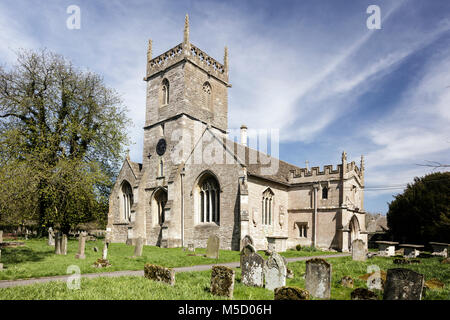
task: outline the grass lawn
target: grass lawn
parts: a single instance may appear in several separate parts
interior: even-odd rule
[[[211,271],[177,273],[175,286],[171,286],[146,279],[142,277],[130,277],[82,279],[81,284],[81,290],[68,290],[65,282],[55,282],[10,288],[0,289],[0,299],[130,299],[134,300],[143,299],[149,299],[176,300],[180,299],[193,300],[225,299],[209,294],[209,288]],[[338,283],[343,276],[351,276],[355,281],[355,287],[366,287],[366,282],[357,277],[365,274],[369,265],[378,265],[382,271],[399,266],[392,263],[393,258],[373,258],[365,262],[352,261],[350,257],[334,258],[327,259],[332,265],[332,280],[331,299],[348,300],[353,289],[343,288]],[[424,274],[426,280],[436,278],[445,283],[445,289],[428,291],[424,299],[439,299],[446,300],[450,299],[450,264],[439,264],[440,258],[422,259],[421,265],[408,265],[404,268],[409,268]],[[254,288],[245,286],[240,283],[240,269],[237,267],[234,294],[234,300],[273,299],[273,292],[262,288]],[[293,262],[288,265],[295,273],[294,279],[287,279],[287,285],[298,286],[304,288],[305,284],[302,276],[305,271],[305,262]]]
[[[78,249],[78,241],[73,239],[68,241],[68,252],[66,256],[54,254],[54,248],[47,245],[47,239],[31,239],[25,241],[26,245],[22,247],[2,249],[1,261],[5,268],[0,274],[0,280],[11,280],[67,274],[67,267],[71,265],[78,265],[82,274],[126,270],[143,270],[145,263],[151,263],[167,267],[179,267],[206,264],[233,262],[239,261],[239,251],[221,250],[218,261],[201,256],[187,256],[188,252],[184,252],[181,248],[161,248],[153,246],[144,246],[142,257],[132,258],[135,247],[124,244],[110,244],[108,251],[108,256],[111,266],[107,268],[95,268],[91,265],[102,256],[103,241],[86,241],[85,260],[74,259]],[[287,257],[306,256],[329,254],[331,252],[316,251],[292,250],[281,254]],[[206,253],[206,249],[195,249],[198,254]],[[99,248],[98,252],[94,252],[93,247]]]

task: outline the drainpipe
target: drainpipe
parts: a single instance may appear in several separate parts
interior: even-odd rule
[[[184,246],[184,193],[183,178],[185,174],[184,172],[184,168],[183,167],[181,174],[180,172],[181,182],[181,242],[183,248]]]
[[[313,189],[314,187],[314,217],[313,222],[314,220],[313,229],[313,246],[316,247],[317,241],[317,188],[314,184]]]

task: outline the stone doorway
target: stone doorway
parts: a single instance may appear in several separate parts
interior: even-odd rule
[[[353,241],[357,239],[360,239],[360,227],[359,222],[356,216],[353,216],[351,220],[350,219],[349,227],[348,248],[350,252],[351,250],[351,246]]]

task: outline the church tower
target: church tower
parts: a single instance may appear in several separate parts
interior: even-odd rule
[[[228,103],[227,90],[230,86],[228,82],[228,54],[226,46],[225,48],[223,65],[191,43],[189,39],[189,19],[187,14],[185,21],[183,42],[162,54],[152,59],[152,40],[148,42],[147,63],[147,71],[144,79],[147,83],[145,131],[144,138],[144,167],[147,157],[152,155],[159,140],[164,136],[168,147],[170,143],[171,132],[181,121],[185,127],[193,126],[193,122],[199,122],[210,127],[218,133],[225,135],[227,130]]]

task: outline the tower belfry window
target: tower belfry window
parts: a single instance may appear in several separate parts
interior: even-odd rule
[[[212,89],[210,84],[208,83],[210,82],[204,82],[202,90],[203,88],[204,102],[204,107],[207,109],[211,110],[212,108]]]
[[[169,83],[167,79],[164,79],[162,83],[162,104],[163,106],[169,104],[169,94],[170,92]]]

